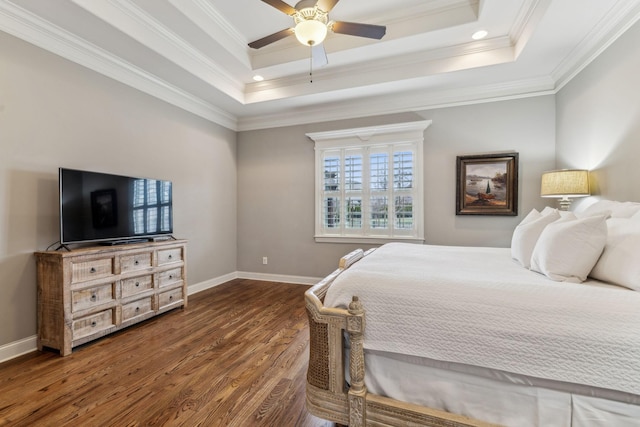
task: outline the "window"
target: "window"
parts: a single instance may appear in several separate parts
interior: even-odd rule
[[[384,242],[390,240],[424,240],[423,223],[423,191],[422,174],[424,130],[430,125],[431,120],[393,125],[306,134],[315,141],[316,167],[315,239],[320,242]]]
[[[171,212],[170,207],[172,195],[171,194],[171,181],[160,181],[149,179],[136,179],[133,184],[133,214],[134,234],[139,235],[150,233],[154,233],[162,231],[166,232],[171,230]]]

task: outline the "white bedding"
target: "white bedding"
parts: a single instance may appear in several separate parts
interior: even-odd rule
[[[394,243],[383,246],[342,273],[328,290],[324,303],[328,307],[346,307],[354,294],[358,295],[366,310],[365,349],[404,354],[495,369],[540,378],[615,390],[640,395],[640,293],[623,288],[604,285],[594,281],[578,284],[551,281],[544,276],[525,269],[512,261],[509,248],[487,248],[445,247]]]
[[[365,355],[365,382],[368,392],[462,415],[503,426],[526,427],[640,427],[640,408],[638,400],[631,395],[622,396],[615,392],[616,398],[630,398],[634,403],[610,400],[605,397],[593,397],[590,393],[604,391],[584,386],[572,386],[566,383],[561,383],[567,391],[556,390],[558,382],[553,382],[554,388],[545,387],[541,384],[552,382],[547,380],[531,381],[531,378],[513,374],[505,374],[485,369],[483,374],[477,375],[482,368],[466,366],[452,368],[448,362],[437,363],[413,356],[405,356],[383,352],[367,351]]]

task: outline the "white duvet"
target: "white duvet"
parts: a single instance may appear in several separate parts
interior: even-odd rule
[[[420,356],[443,361],[461,363],[537,377],[621,391],[640,395],[640,292],[593,282],[580,284],[551,281],[544,276],[525,269],[512,261],[509,248],[451,247],[392,243],[383,246],[342,273],[330,287],[325,298],[325,306],[346,308],[353,295],[358,295],[364,306],[366,315],[365,349]]]

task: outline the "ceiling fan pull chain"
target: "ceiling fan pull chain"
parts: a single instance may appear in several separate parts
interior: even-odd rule
[[[313,68],[313,47],[314,46],[310,45],[310,74],[309,72],[310,78],[310,83],[313,83],[313,78],[312,74]]]

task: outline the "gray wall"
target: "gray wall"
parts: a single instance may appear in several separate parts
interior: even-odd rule
[[[236,133],[210,123],[0,32],[0,243],[0,346],[35,335],[36,300],[34,251],[44,249],[58,238],[57,173],[58,166],[171,179],[175,187],[175,236],[189,239],[189,282],[195,284],[237,271],[319,277],[333,270],[339,257],[359,245],[315,243],[313,239],[313,143],[303,135],[313,132],[427,119],[434,121],[425,133],[425,231],[428,244],[508,246],[513,228],[530,209],[551,203],[538,197],[540,173],[557,166],[593,168],[598,193],[609,198],[640,201],[636,185],[640,177],[640,94],[636,89],[640,75],[640,55],[633,55],[640,41],[640,24],[634,26],[556,95],[425,111],[417,113]],[[513,150],[520,153],[519,217],[455,217],[455,157],[460,155]],[[262,266],[262,256],[269,256],[269,265]]]
[[[314,243],[314,157],[313,142],[306,138],[305,133],[428,119],[434,122],[425,132],[425,235],[427,244],[491,246],[509,247],[513,227],[534,207],[542,208],[547,202],[539,197],[539,180],[542,172],[553,168],[555,163],[555,107],[553,95],[533,98],[439,109],[416,113],[264,130],[240,132],[238,138],[238,267],[240,271],[320,277],[335,269],[339,257],[357,247],[369,247],[365,245],[321,243]],[[520,157],[519,215],[515,217],[479,216],[455,216],[456,155],[517,151]],[[262,265],[262,256],[269,256],[269,265]]]
[[[36,273],[33,252],[45,249],[59,238],[57,174],[59,166],[121,174],[172,180],[174,185],[174,230],[177,237],[188,239],[189,283],[194,284],[236,271],[236,134],[17,39],[0,32],[0,167],[0,346],[36,335]]]
[[[640,201],[640,190],[638,186],[640,179],[640,59],[638,48],[640,44],[640,21],[624,34],[557,94],[557,157],[558,167],[572,167],[590,169],[594,184],[592,188],[596,196],[616,200]]]

